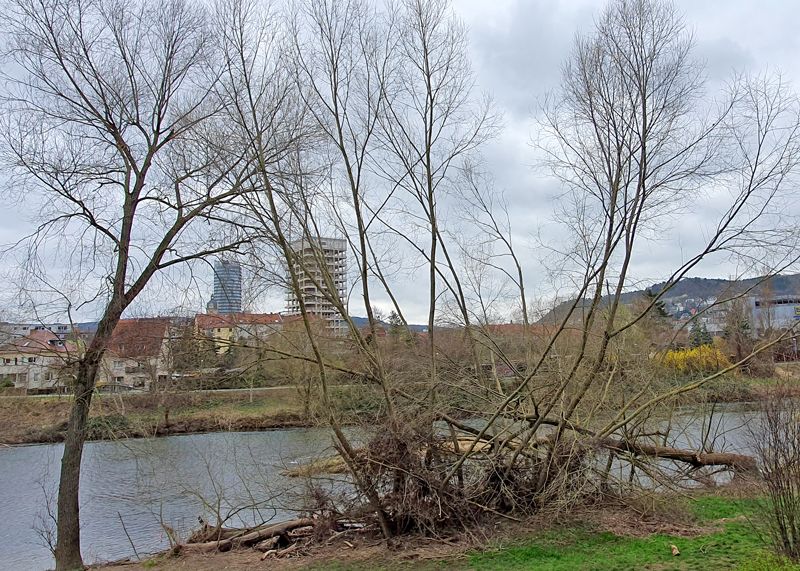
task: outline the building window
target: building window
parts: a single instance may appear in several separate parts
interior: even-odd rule
[[[36,358],[34,357],[28,357],[27,360],[28,363],[34,363],[36,362]]]

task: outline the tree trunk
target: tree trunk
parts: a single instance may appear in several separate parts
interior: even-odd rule
[[[113,332],[120,319],[125,304],[118,300],[112,300],[106,313],[99,323],[95,335],[78,364],[78,369],[74,390],[74,399],[65,437],[61,466],[57,505],[57,540],[55,553],[56,571],[72,571],[85,568],[81,555],[80,534],[79,499],[80,473],[83,448],[86,437],[86,427],[93,393],[101,360]]]
[[[740,473],[754,473],[757,469],[755,457],[733,453],[713,452],[702,452],[677,448],[632,442],[624,440],[606,438],[601,441],[602,445],[610,450],[628,452],[633,454],[673,460],[687,463],[695,467],[714,466],[727,466]]]
[[[88,353],[79,366],[75,387],[75,398],[72,408],[65,438],[61,465],[57,507],[57,542],[55,554],[57,571],[71,571],[85,568],[81,554],[80,537],[79,500],[80,469],[86,433],[86,426],[100,358]]]

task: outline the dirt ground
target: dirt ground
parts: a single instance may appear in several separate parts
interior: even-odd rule
[[[458,561],[465,560],[465,553],[476,547],[472,542],[450,542],[442,540],[414,541],[400,548],[388,549],[383,541],[352,541],[353,548],[340,544],[315,547],[309,551],[287,558],[261,560],[262,553],[249,549],[220,553],[165,556],[142,563],[119,564],[94,568],[105,571],[146,571],[156,569],[166,571],[237,571],[275,569],[290,571],[305,569],[324,569],[334,567],[373,569],[378,568],[417,568],[421,562],[447,560],[453,563],[452,568],[459,568]]]
[[[691,537],[712,532],[713,528],[700,526],[686,513],[660,508],[655,513],[646,513],[637,506],[604,505],[582,508],[567,515],[542,515],[518,522],[501,519],[484,524],[479,530],[466,531],[446,538],[404,537],[399,544],[387,548],[386,542],[375,536],[352,536],[338,538],[330,544],[317,544],[306,545],[284,558],[270,557],[262,561],[262,553],[251,548],[222,553],[163,555],[144,562],[119,563],[96,567],[101,571],[143,571],[155,569],[166,571],[212,571],[221,570],[240,571],[269,568],[291,571],[305,569],[412,569],[431,567],[437,569],[464,569],[468,567],[468,554],[488,548],[508,544],[542,531],[565,525],[589,524],[602,531],[609,531],[621,536],[644,537],[653,534],[663,534]]]

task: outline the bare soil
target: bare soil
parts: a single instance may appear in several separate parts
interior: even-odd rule
[[[470,553],[514,543],[529,537],[533,534],[562,526],[588,525],[599,531],[608,531],[620,536],[643,537],[655,534],[663,534],[693,537],[714,532],[717,526],[699,525],[685,512],[670,512],[644,515],[635,509],[619,505],[598,505],[574,510],[568,515],[543,514],[518,523],[503,519],[487,522],[483,526],[446,537],[435,538],[415,536],[404,536],[391,546],[374,534],[339,537],[329,542],[307,543],[284,558],[269,557],[262,561],[262,553],[252,548],[236,550],[223,553],[173,553],[163,554],[142,562],[120,562],[95,567],[104,571],[144,571],[150,569],[170,571],[197,571],[269,569],[280,569],[290,571],[302,569],[417,569],[421,568],[450,569],[464,569],[468,567],[468,557]]]

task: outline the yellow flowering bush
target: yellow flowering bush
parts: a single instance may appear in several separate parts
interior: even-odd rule
[[[661,363],[665,366],[684,374],[703,373],[713,373],[731,365],[729,360],[719,347],[710,345],[704,345],[697,347],[684,349],[670,350],[663,354],[661,358]]]

